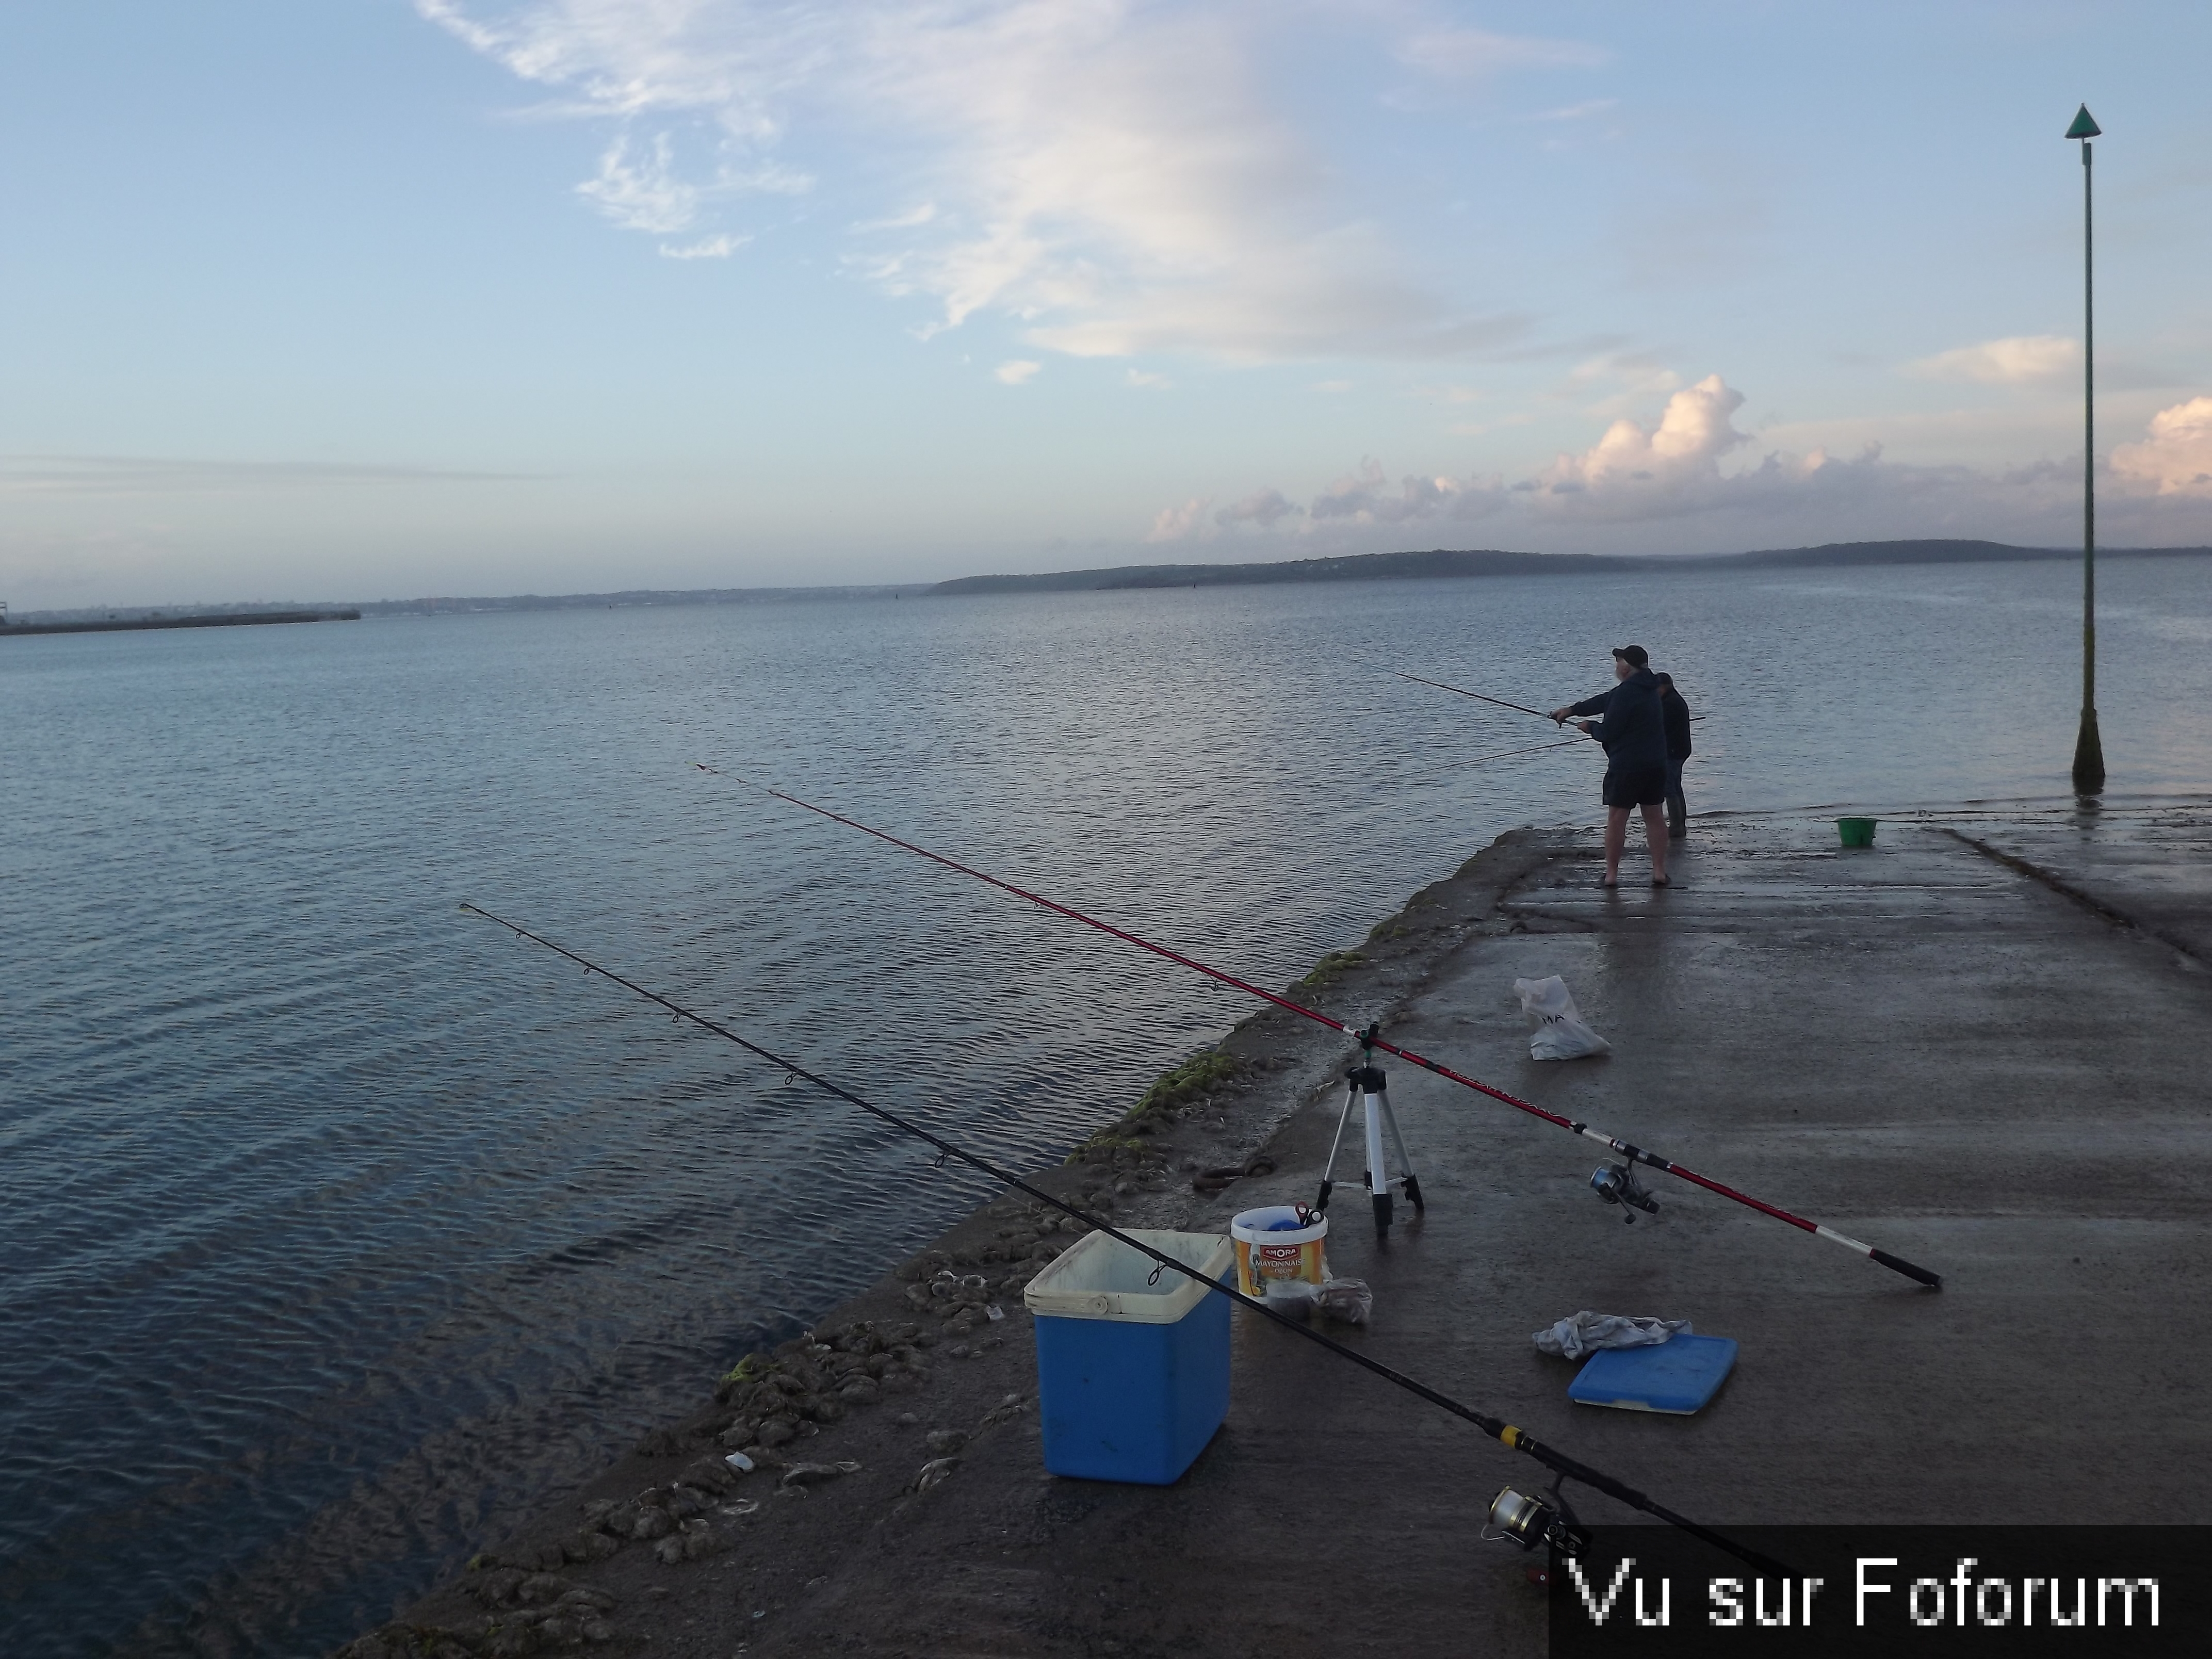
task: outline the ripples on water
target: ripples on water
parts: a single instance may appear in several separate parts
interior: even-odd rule
[[[1388,678],[1397,665],[1541,705],[1602,689],[1613,643],[1647,642],[1702,711],[1692,808],[2059,793],[2072,747],[2077,633],[2069,566],[1761,575],[1524,580],[446,617],[298,628],[40,638],[0,644],[8,822],[0,1039],[0,1651],[39,1655],[311,1654],[382,1618],[471,1545],[701,1396],[711,1367],[827,1308],[983,1195],[976,1181],[455,908],[463,897],[510,915],[1020,1165],[1055,1158],[1186,1050],[1251,1011],[1227,993],[876,843],[686,769],[695,757],[738,765],[1269,982],[1287,981],[1513,824],[1594,817],[1595,757],[1571,749],[1453,773],[1440,763],[1544,738],[1535,721]],[[2100,700],[2114,788],[2202,789],[2211,775],[2191,647],[2212,636],[2203,562],[2107,565]]]

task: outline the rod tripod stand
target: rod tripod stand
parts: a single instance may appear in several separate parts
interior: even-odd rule
[[[1333,1188],[1334,1166],[1355,1104],[1364,1104],[1366,1165],[1362,1178],[1370,1194],[1377,1235],[1386,1234],[1393,1221],[1394,1198],[1382,1144],[1386,1128],[1403,1174],[1397,1181],[1418,1214],[1425,1207],[1387,1091],[1385,1073],[1373,1064],[1373,1046],[1380,1024],[1373,1024],[1356,1035],[1362,1045],[1360,1061],[1346,1072],[1347,1092],[1314,1209],[1325,1214]]]

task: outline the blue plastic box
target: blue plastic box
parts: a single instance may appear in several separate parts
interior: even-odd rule
[[[1739,1345],[1733,1340],[1678,1333],[1664,1344],[1599,1352],[1593,1355],[1568,1389],[1569,1398],[1579,1403],[1671,1414],[1693,1414],[1709,1402],[1732,1370]]]
[[[1224,1420],[1231,1390],[1230,1299],[1100,1232],[1083,1237],[1027,1286],[1024,1300],[1035,1318],[1044,1462],[1055,1475],[1137,1484],[1171,1485],[1188,1469]],[[1129,1235],[1221,1282],[1234,1268],[1233,1246],[1224,1236],[1131,1229]]]

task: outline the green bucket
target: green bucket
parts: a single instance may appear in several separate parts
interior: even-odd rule
[[[1846,848],[1868,848],[1873,846],[1877,819],[1865,817],[1843,817],[1837,820],[1841,844]]]

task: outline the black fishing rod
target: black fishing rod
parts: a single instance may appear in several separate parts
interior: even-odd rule
[[[1149,1282],[1157,1284],[1161,1271],[1172,1270],[1474,1425],[1509,1449],[1528,1455],[1563,1480],[1574,1480],[1680,1529],[1765,1573],[1785,1574],[1781,1565],[1660,1504],[1647,1495],[1537,1440],[1525,1431],[1473,1408],[1344,1344],[1188,1265],[945,1139],[707,1018],[504,917],[464,902],[459,908],[489,921],[599,975],[699,1028],[738,1046],[793,1077],[805,1081],[1015,1190],[1024,1194],[1155,1261],[1157,1265]]]
[[[1633,1165],[1641,1164],[1669,1174],[1808,1233],[1847,1248],[1930,1288],[1941,1288],[1941,1276],[1835,1230],[1790,1212],[1578,1121],[1567,1118],[1379,1037],[1377,1025],[1363,1030],[1182,953],[842,814],[717,767],[694,762],[696,769],[739,783],[934,862],[1230,986],[1576,1134],[1607,1146],[1626,1163],[1599,1170],[1592,1183],[1609,1202],[1632,1201],[1648,1210],[1656,1206],[1633,1181]]]
[[[1547,720],[1553,718],[1549,713],[1441,682],[1400,671],[1389,671],[1398,677],[1419,683]]]

